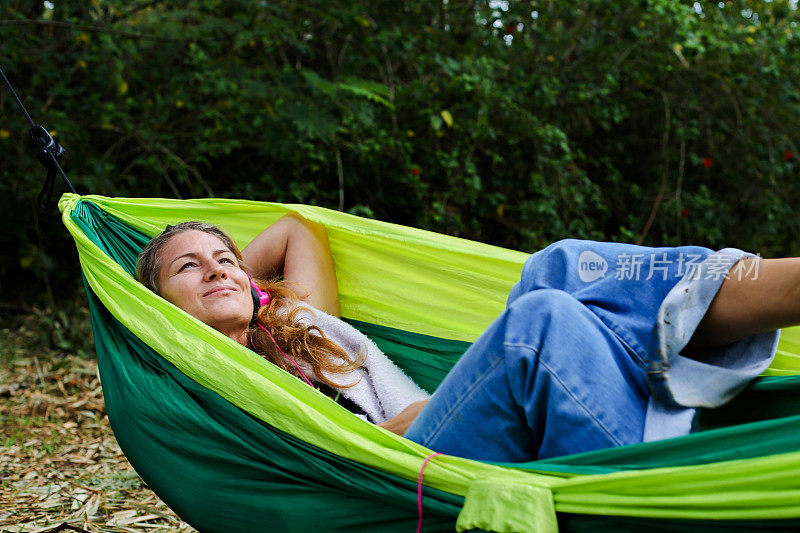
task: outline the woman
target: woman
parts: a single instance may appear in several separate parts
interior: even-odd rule
[[[231,239],[214,225],[189,222],[170,227],[148,244],[137,259],[136,278],[150,289],[208,325],[255,351],[277,366],[316,387],[359,416],[401,435],[429,396],[388,359],[367,337],[335,317],[339,311],[336,277],[325,228],[292,213],[282,218],[254,239],[243,253],[251,274],[258,279],[259,289],[252,289],[243,257]],[[264,306],[252,292],[266,290],[270,302]],[[298,305],[298,292],[308,305]],[[282,273],[283,281],[262,281],[277,278]]]
[[[530,256],[503,312],[460,359],[430,399],[385,357],[368,339],[336,318],[339,311],[335,271],[324,227],[292,214],[280,219],[257,236],[240,254],[231,240],[215,227],[192,222],[169,228],[149,244],[137,262],[137,278],[166,299],[222,333],[250,347],[276,365],[317,387],[366,419],[437,451],[482,460],[517,462],[689,434],[697,407],[715,407],[729,400],[767,367],[777,347],[778,328],[800,322],[800,259],[761,260],[734,248],[716,252],[700,247],[658,248],[571,240],[559,242]],[[280,277],[283,281],[257,284],[269,294],[270,302],[260,308],[246,270],[257,280]]]

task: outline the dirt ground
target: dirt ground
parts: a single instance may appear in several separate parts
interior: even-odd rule
[[[80,356],[63,350],[41,348],[40,317],[33,316],[0,321],[0,532],[27,533],[57,531],[120,532],[189,532],[196,531],[179,518],[147,487],[122,454],[109,425],[95,361],[85,349]]]

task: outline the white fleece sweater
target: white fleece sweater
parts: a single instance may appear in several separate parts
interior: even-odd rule
[[[301,321],[308,325],[312,324],[318,327],[327,337],[345,350],[353,361],[366,351],[366,356],[361,367],[346,373],[338,374],[324,373],[329,380],[343,386],[340,390],[342,395],[356,403],[369,417],[372,422],[380,423],[397,415],[413,402],[429,398],[430,395],[419,387],[378,348],[375,343],[358,330],[339,319],[301,302],[300,307],[308,308],[312,313],[303,312],[298,315]],[[309,366],[302,365],[303,371],[313,380],[316,376]],[[353,387],[346,387],[354,383]]]

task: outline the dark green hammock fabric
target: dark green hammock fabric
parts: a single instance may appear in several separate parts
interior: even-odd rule
[[[109,419],[120,446],[141,477],[174,511],[200,531],[412,531],[416,527],[418,462],[403,474],[382,469],[380,461],[359,460],[360,454],[333,453],[322,439],[317,445],[295,434],[291,423],[282,429],[259,418],[188,375],[137,336],[107,309],[114,297],[101,301],[97,279],[87,275],[86,282],[101,378]],[[454,458],[436,459],[429,468],[443,469],[430,485],[425,474],[423,531],[450,531],[477,526],[508,531],[601,531],[622,530],[675,531],[798,529],[800,518],[800,376],[784,375],[759,379],[729,405],[701,416],[705,431],[685,437],[522,464],[492,466]],[[60,206],[77,241],[85,237],[109,259],[94,264],[80,244],[83,272],[93,274],[114,263],[132,274],[136,256],[150,236],[100,207],[113,200],[66,195]],[[470,342],[460,339],[448,339],[373,323],[360,316],[348,320],[375,341],[384,352],[428,390],[433,390]],[[543,493],[558,522],[549,522],[547,505],[517,515],[515,508],[529,505],[527,494],[538,501]],[[464,472],[474,472],[476,478],[463,482]],[[398,448],[378,442],[388,454]],[[271,400],[267,389],[263,402]],[[242,383],[230,382],[234,390]]]

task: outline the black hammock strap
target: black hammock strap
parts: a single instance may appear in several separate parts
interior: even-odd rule
[[[45,127],[35,124],[8,79],[0,67],[0,75],[23,112],[30,126],[29,134],[39,160],[47,168],[47,174],[42,188],[38,196],[39,209],[46,210],[52,207],[52,199],[56,178],[56,174],[60,175],[73,194],[77,192],[61,167],[60,162],[66,152],[52,137]]]

